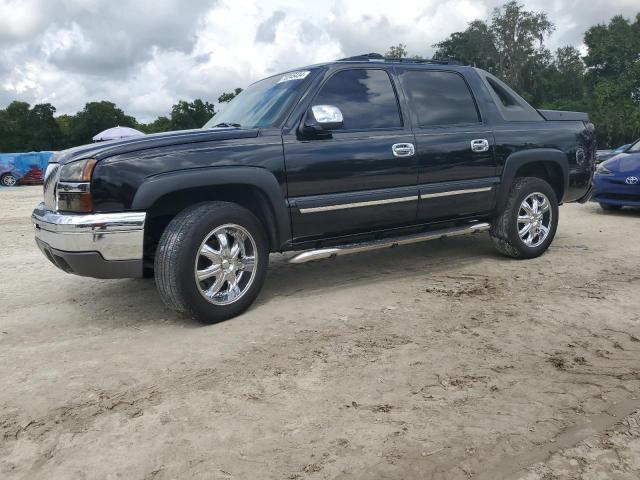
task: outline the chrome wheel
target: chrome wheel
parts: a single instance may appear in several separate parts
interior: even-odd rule
[[[17,179],[11,174],[7,174],[2,177],[2,183],[3,185],[8,187],[16,185],[17,181]]]
[[[195,261],[195,281],[202,296],[211,303],[217,305],[228,305],[240,299],[249,289],[255,277],[257,262],[257,249],[255,241],[249,232],[241,226],[234,224],[228,224],[218,227],[208,234],[200,246]]]
[[[526,197],[521,204],[518,212],[517,223],[517,228],[519,236],[526,246],[531,247],[537,247],[543,243],[548,236],[551,228],[552,216],[552,211],[550,202],[545,194],[538,192],[534,192]]]

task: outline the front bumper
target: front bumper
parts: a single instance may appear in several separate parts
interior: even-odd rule
[[[36,243],[49,260],[64,271],[78,275],[99,278],[122,278],[143,276],[143,252],[145,212],[131,212],[96,214],[65,214],[47,209],[44,203],[40,203],[33,212],[32,219],[35,230]]]
[[[625,206],[640,206],[640,184],[628,185],[625,181],[628,175],[596,175],[595,180],[595,188],[592,200],[600,203],[612,205]]]

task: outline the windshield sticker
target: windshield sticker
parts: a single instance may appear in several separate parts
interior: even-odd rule
[[[311,71],[300,71],[296,72],[288,73],[282,76],[282,78],[276,83],[281,83],[289,81],[297,80],[301,80],[307,77],[310,72]]]

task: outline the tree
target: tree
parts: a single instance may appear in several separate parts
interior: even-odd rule
[[[214,116],[215,112],[214,105],[208,102],[197,99],[191,102],[181,100],[177,104],[173,105],[171,114],[170,123],[172,130],[177,130],[201,128],[204,124]]]
[[[587,69],[586,82],[588,95],[591,103],[592,117],[597,126],[603,144],[614,146],[629,142],[640,137],[640,12],[633,22],[620,16],[615,16],[608,25],[597,25],[592,27],[585,33],[584,42],[588,50],[587,54],[584,58]]]
[[[70,147],[70,140],[71,124],[73,116],[66,114],[55,117],[56,122],[61,132],[61,143],[60,148],[66,148]]]
[[[484,21],[478,20],[470,22],[466,30],[462,32],[455,32],[446,39],[432,46],[436,48],[434,56],[437,59],[454,59],[463,63],[475,66],[486,70],[494,74],[498,74],[499,56],[495,43],[495,37],[489,26]]]
[[[408,57],[407,45],[400,43],[390,47],[385,54],[385,58],[395,59],[399,59]]]
[[[539,93],[543,100],[540,104],[543,108],[566,110],[577,110],[582,111],[590,109],[585,97],[585,66],[579,51],[574,46],[565,46],[557,49],[551,65],[544,72],[540,72],[542,92]]]
[[[35,151],[50,150],[56,150],[63,146],[64,143],[62,131],[54,116],[56,109],[53,105],[46,103],[36,105],[30,110],[27,124],[30,135],[29,141],[26,149]]]
[[[14,101],[4,110],[0,110],[0,151],[7,152],[35,151],[56,149],[63,146],[63,136],[59,126],[54,117],[56,109],[50,104],[36,104],[32,109],[28,103]]]
[[[220,103],[224,103],[229,102],[243,91],[243,89],[241,88],[235,88],[233,92],[226,92],[221,94],[218,98],[218,102]]]
[[[69,142],[72,146],[90,143],[95,135],[106,129],[118,126],[125,126],[137,129],[138,125],[134,117],[128,116],[119,108],[113,102],[104,101],[86,103],[84,109],[71,118],[69,125]]]
[[[14,101],[4,110],[0,110],[0,151],[5,152],[17,152],[26,150],[28,146],[30,136],[29,123],[30,106],[27,102]]]
[[[168,117],[164,116],[159,116],[157,119],[150,123],[146,124],[141,124],[140,127],[142,131],[149,134],[154,133],[166,132],[171,130],[171,121]]]
[[[530,74],[550,57],[548,50],[544,47],[544,39],[554,31],[554,25],[549,21],[546,13],[526,11],[523,5],[515,1],[511,1],[498,8],[494,9],[490,28],[495,40],[495,46],[498,53],[498,70],[503,78],[514,88],[523,90]]]

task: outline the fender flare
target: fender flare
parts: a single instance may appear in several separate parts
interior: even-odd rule
[[[569,168],[567,155],[562,150],[547,148],[538,148],[515,152],[508,156],[505,162],[501,178],[501,187],[498,193],[497,205],[500,209],[505,204],[513,181],[517,172],[522,166],[533,163],[552,163],[558,166],[562,172],[563,188],[563,196],[567,192],[569,185]],[[558,198],[560,204],[563,198]]]
[[[264,195],[273,218],[267,220],[268,234],[275,247],[279,247],[291,239],[291,227],[288,206],[281,187],[274,174],[264,168],[245,166],[237,167],[210,167],[168,172],[150,177],[139,186],[132,203],[132,210],[147,210],[160,198],[170,193],[202,187],[212,187],[233,184],[254,187]]]

